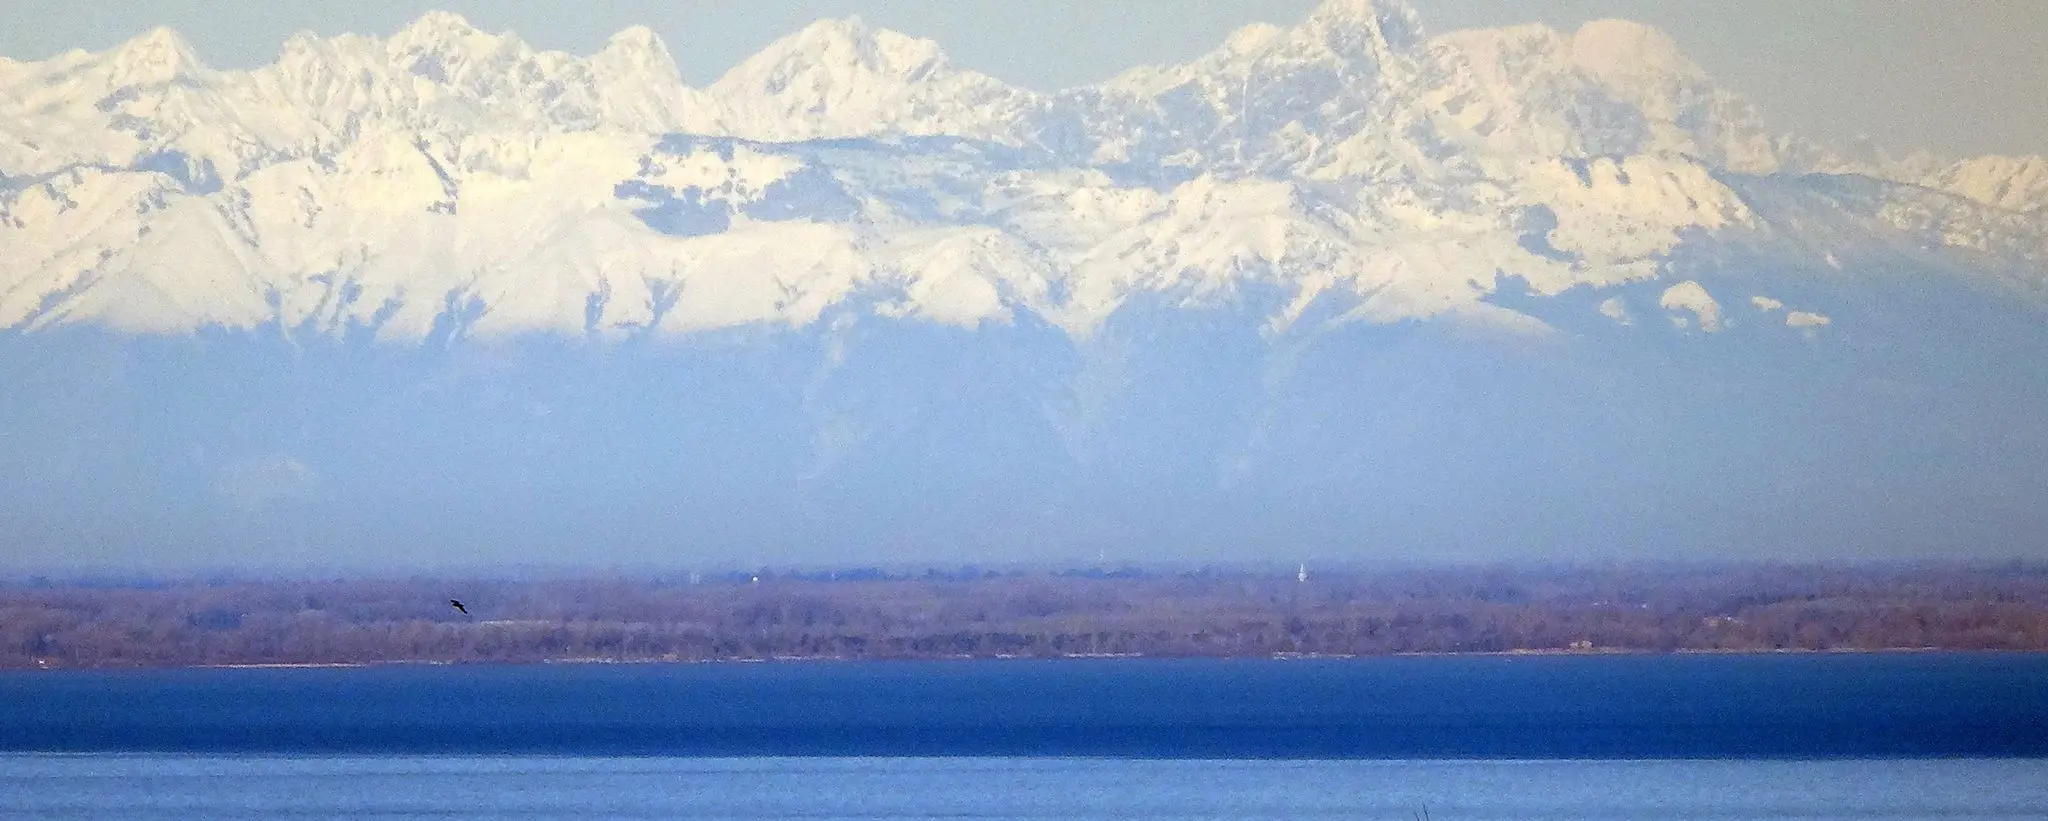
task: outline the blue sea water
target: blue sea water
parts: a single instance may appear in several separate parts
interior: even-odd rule
[[[0,675],[0,818],[1245,818],[1409,819],[1426,807],[1431,819],[2048,819],[2048,656],[1997,654],[1411,658],[1307,661],[1121,660],[22,672]]]
[[[1161,758],[1666,758],[2048,756],[2048,654],[1753,655],[1428,657],[1309,660],[1111,660],[413,667],[22,672],[0,675],[0,751],[738,756],[1104,756]]]
[[[1409,821],[1426,809],[1431,821],[1667,819],[1674,821],[1917,819],[1964,821],[2048,818],[2048,763],[2038,759],[1633,761],[1161,760],[1054,758],[626,758],[526,756],[84,755],[0,754],[0,819],[189,819],[370,818],[646,819],[1373,819]]]

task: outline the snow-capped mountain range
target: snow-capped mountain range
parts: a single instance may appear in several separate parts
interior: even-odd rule
[[[952,65],[935,43],[847,20],[821,21],[777,42],[703,89],[685,86],[658,36],[630,28],[587,57],[545,51],[436,11],[388,38],[295,36],[272,64],[244,72],[209,69],[174,31],[158,29],[110,50],[0,66],[0,329],[33,330],[80,324],[148,335],[225,328],[409,342],[435,338],[672,335],[749,325],[807,326],[833,307],[860,303],[881,314],[971,327],[1028,314],[1082,337],[1139,294],[1210,305],[1262,288],[1286,295],[1261,318],[1267,327],[1450,318],[1529,331],[1552,324],[1494,299],[1504,280],[1537,295],[1601,292],[1583,312],[1620,323],[1660,314],[1705,333],[1763,320],[1812,332],[1841,327],[1836,305],[1794,303],[1781,293],[1730,291],[1685,275],[1703,260],[1765,258],[1785,270],[1839,272],[1903,253],[2037,307],[2048,293],[2048,162],[2040,157],[1938,160],[1838,151],[1768,129],[1752,106],[1715,84],[1659,31],[1611,20],[1566,33],[1538,25],[1429,35],[1402,0],[1331,0],[1295,26],[1251,25],[1190,64],[1141,68],[1099,85],[1042,94]]]
[[[2040,555],[2048,534],[2048,162],[2039,157],[1942,160],[1780,135],[1652,28],[1621,22],[1428,34],[1401,0],[1331,0],[1294,26],[1251,25],[1192,63],[1139,69],[1095,86],[1042,94],[953,66],[935,44],[848,20],[820,22],[774,44],[705,88],[688,88],[652,32],[629,28],[587,58],[544,51],[435,12],[390,37],[293,38],[270,66],[217,72],[164,29],[113,49],[0,68],[0,568],[161,563],[566,561],[1001,560],[1035,557],[1435,557]]]

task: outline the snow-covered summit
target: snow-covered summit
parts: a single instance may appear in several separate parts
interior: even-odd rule
[[[680,76],[667,45],[658,35],[646,26],[637,25],[623,29],[609,37],[604,47],[588,59],[591,65],[608,67],[618,73],[645,72],[657,76]]]
[[[1034,103],[1034,95],[984,75],[952,66],[936,42],[870,26],[856,18],[819,21],[773,43],[738,65],[706,89],[716,112],[709,121],[691,123],[691,130],[777,142],[873,135],[878,133],[943,134],[990,137]]]
[[[481,31],[459,14],[443,11],[429,11],[395,33],[386,43],[386,48],[399,63],[409,65],[424,74],[441,74],[445,77],[460,69],[456,66],[421,66],[428,61],[441,62],[474,63],[489,59],[493,54],[503,51],[519,52],[526,49],[516,34],[495,35]]]
[[[1208,170],[1231,174],[1359,179],[1374,178],[1427,179],[1442,176],[1446,158],[1425,145],[1442,139],[1443,122],[1470,116],[1456,67],[1428,46],[1412,8],[1397,0],[1331,0],[1295,26],[1252,25],[1233,34],[1221,47],[1186,64],[1136,68],[1099,86],[1063,93],[1059,113],[1076,123],[1070,129],[1084,134],[1090,162]]]
[[[1424,40],[1424,34],[1420,16],[1407,0],[1326,0],[1308,16],[1301,29],[1335,53],[1376,52],[1383,57],[1395,51],[1414,48]]]
[[[1493,103],[1500,119],[1487,124],[1486,138],[1503,151],[1574,156],[1623,156],[1639,154],[1699,157],[1714,167],[1747,173],[1771,173],[1785,163],[1776,140],[1752,106],[1719,87],[1664,34],[1650,27],[1623,21],[1592,21],[1571,35],[1540,25],[1449,33],[1437,41],[1472,70],[1480,93]]]
[[[207,69],[194,54],[190,45],[181,35],[166,27],[158,27],[114,48],[104,56],[105,82],[114,87],[161,85],[193,78]]]

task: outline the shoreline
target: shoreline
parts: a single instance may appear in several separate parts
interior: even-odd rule
[[[1072,654],[1052,656],[991,655],[898,657],[788,656],[697,659],[568,657],[513,661],[486,660],[460,661],[425,659],[334,662],[270,662],[170,665],[47,666],[0,668],[0,674],[72,671],[290,670],[481,666],[512,667],[621,665],[845,664],[849,663],[1071,661],[1241,661],[1248,662],[1353,661],[1430,658],[1572,658],[1723,656],[1976,655],[2036,656],[2048,655],[2048,650],[1969,649],[1932,647],[1898,647],[1894,648],[1803,648],[1745,649],[1685,648],[1673,650],[1650,650],[1621,648],[1508,650],[1504,651],[1430,651],[1377,654],[1284,653],[1257,655],[1214,655]]]

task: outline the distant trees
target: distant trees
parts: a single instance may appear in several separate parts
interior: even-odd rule
[[[965,571],[892,574],[877,570],[728,576],[695,583],[624,579],[179,582],[124,586],[0,585],[0,668],[107,667],[233,664],[703,660],[794,657],[862,659],[954,657],[1372,655],[1397,653],[1836,650],[1906,648],[2048,650],[2048,566],[1921,566],[1880,568],[1803,566],[1565,569],[1320,570],[1305,583],[1289,573],[1142,571],[1041,573]],[[470,616],[445,605],[448,591],[460,591]]]

